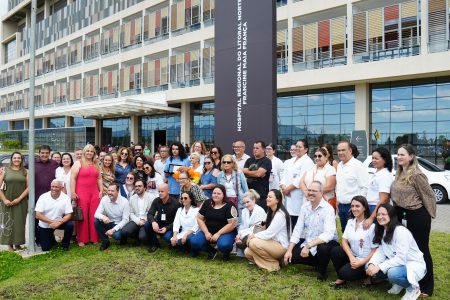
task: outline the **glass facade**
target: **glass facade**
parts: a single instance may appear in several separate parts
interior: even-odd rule
[[[166,115],[164,116],[144,116],[140,117],[139,122],[139,142],[150,145],[153,144],[152,138],[155,136],[155,131],[160,131],[161,135],[165,131],[166,144],[176,141],[180,141],[181,123],[181,119],[180,115]],[[157,142],[155,137],[155,142],[159,144],[165,143],[161,140]]]
[[[193,120],[191,123],[191,142],[199,140],[203,141],[208,146],[214,144],[214,131],[215,127],[214,106],[214,102],[207,102],[209,103],[194,104]]]
[[[81,147],[82,148],[88,143],[94,143],[95,139],[95,128],[91,127],[73,127],[71,128],[63,128],[41,129],[35,130],[35,145],[38,146],[45,144],[49,145],[54,151],[67,152],[73,152],[75,148]],[[7,140],[15,140],[20,142],[23,148],[28,148],[28,130],[18,130],[16,131],[6,131],[4,139]]]
[[[131,122],[130,118],[116,118],[110,119],[102,120],[102,145],[106,145],[110,144],[114,146],[129,146],[131,141],[130,138],[130,130]]]
[[[278,97],[277,103],[278,137],[277,144],[279,145],[278,154],[281,158],[286,158],[290,145],[301,139],[307,139],[311,150],[323,143],[329,143],[335,147],[340,140],[345,139],[350,139],[351,132],[354,130],[355,118],[355,96],[354,87],[344,87],[342,88],[326,90],[314,90],[288,95]]]
[[[65,127],[65,118],[63,117],[59,117],[55,118],[49,118],[48,121],[48,128],[60,128]]]
[[[35,128],[36,129],[42,129],[43,127],[43,119],[41,118],[37,119],[36,118],[34,124]],[[22,129],[24,129],[23,127]]]
[[[418,155],[438,164],[443,165],[441,156],[446,140],[450,138],[450,77],[385,83],[371,85],[371,141],[372,147],[383,146],[387,148],[393,153],[397,150],[398,146],[404,143],[410,143],[416,147]],[[377,140],[374,134],[378,131],[379,135]]]
[[[13,121],[13,124],[12,129],[15,130],[20,130],[24,129],[24,122],[23,120],[19,120],[17,121]]]
[[[73,127],[82,127],[86,126],[87,127],[94,126],[94,120],[92,119],[88,119],[81,117],[74,117],[73,120]]]

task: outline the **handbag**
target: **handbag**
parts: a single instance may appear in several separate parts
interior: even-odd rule
[[[81,207],[77,205],[75,206],[73,206],[73,211],[71,219],[73,221],[83,221],[83,212]]]

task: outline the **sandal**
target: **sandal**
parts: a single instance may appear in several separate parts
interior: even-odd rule
[[[78,246],[81,247],[85,247],[86,245],[86,244],[82,242],[78,242]]]

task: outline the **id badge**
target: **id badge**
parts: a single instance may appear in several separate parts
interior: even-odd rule
[[[406,219],[402,219],[401,223],[403,223],[401,224],[407,228],[407,220]]]
[[[161,215],[161,221],[166,221],[166,214],[164,213],[162,214]]]

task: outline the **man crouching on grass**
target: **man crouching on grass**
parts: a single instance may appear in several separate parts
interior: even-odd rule
[[[55,229],[64,230],[64,237],[62,241],[62,248],[65,252],[69,249],[70,241],[73,231],[74,226],[72,221],[70,221],[71,217],[73,211],[70,198],[66,194],[62,193],[62,183],[58,180],[54,179],[51,183],[51,190],[41,195],[37,202],[35,210],[37,219],[39,220],[38,229],[41,241],[41,246],[43,251],[49,251],[54,244],[56,244],[54,233]]]
[[[100,249],[101,251],[105,250],[110,246],[109,237],[113,238],[120,241],[122,236],[121,229],[128,223],[130,211],[128,200],[119,194],[119,183],[111,183],[107,189],[107,195],[103,196],[95,213],[95,220],[94,224],[97,232],[102,242]]]

